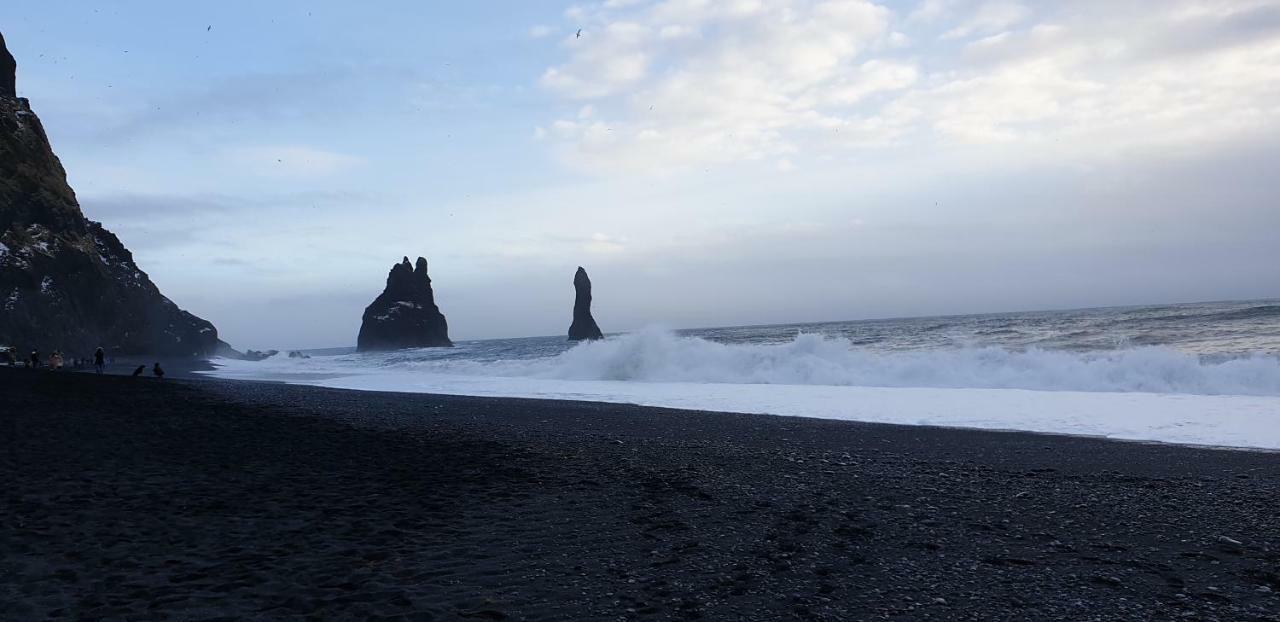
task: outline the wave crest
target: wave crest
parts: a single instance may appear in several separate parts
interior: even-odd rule
[[[558,355],[535,359],[486,362],[459,360],[415,361],[411,366],[426,372],[571,380],[955,388],[1006,388],[1065,391],[1267,395],[1280,395],[1280,357],[1260,356],[1211,361],[1166,348],[1148,347],[1089,353],[1034,349],[1020,350],[986,347],[906,352],[877,352],[859,348],[846,339],[804,333],[782,344],[724,344],[658,330],[646,330],[595,342],[582,343]]]

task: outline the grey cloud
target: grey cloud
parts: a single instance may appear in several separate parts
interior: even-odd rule
[[[245,208],[242,204],[238,204],[226,197],[199,195],[185,195],[114,194],[116,195],[85,197],[81,199],[82,208],[88,217],[96,220],[113,221],[122,219],[149,218],[191,213],[225,213]]]
[[[1133,47],[1127,56],[1131,62],[1168,61],[1183,56],[1191,56],[1219,50],[1245,46],[1280,37],[1280,5],[1251,7],[1218,19],[1206,18],[1194,20],[1166,21],[1163,28],[1150,30],[1144,33],[1121,33]]]
[[[317,209],[348,209],[355,206],[379,203],[386,198],[372,193],[310,191],[306,192],[271,195],[247,196],[224,194],[151,194],[125,193],[82,197],[81,204],[86,217],[101,222],[120,237],[132,251],[143,254],[181,249],[190,246],[234,249],[241,235],[234,232],[250,220],[260,223],[263,213],[300,214]],[[313,235],[330,231],[313,231]]]
[[[308,72],[247,74],[221,79],[201,88],[178,93],[146,102],[133,112],[95,129],[89,140],[100,143],[124,142],[152,133],[198,126],[275,123],[291,121],[324,119],[347,114],[366,103],[384,107],[386,103],[371,100],[373,93],[385,92],[386,88],[373,88],[374,83],[402,84],[406,89],[422,78],[419,72],[410,69],[387,66],[332,66]]]
[[[232,257],[215,257],[210,260],[210,263],[214,265],[234,267],[249,267],[254,265],[253,263],[243,259]]]
[[[340,208],[386,201],[386,196],[374,193],[309,191],[293,193],[270,195],[189,194],[159,194],[123,193],[82,197],[81,203],[86,215],[95,220],[127,220],[171,216],[184,218],[208,216],[219,217],[234,213],[267,209],[291,209],[315,207]]]
[[[1086,44],[1096,48],[1109,47],[1107,65],[1092,68],[1104,74],[1119,63],[1167,62],[1172,59],[1253,44],[1280,36],[1280,5],[1249,7],[1219,18],[1206,15],[1193,19],[1171,19],[1168,13],[1178,7],[1173,3],[1152,4],[1147,2],[1129,3],[1107,2],[1077,2],[1040,14],[1040,23],[1066,28],[1056,37],[1037,36],[1030,26],[993,37],[1000,45],[984,45],[980,42],[965,49],[964,57],[970,68],[1020,61],[1033,56],[1046,54],[1065,46]],[[1110,48],[1110,42],[1124,43],[1120,48]],[[1143,28],[1135,29],[1133,24],[1143,24]]]

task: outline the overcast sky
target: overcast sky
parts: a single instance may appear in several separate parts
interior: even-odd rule
[[[1280,0],[867,1],[863,0],[611,0],[600,2],[119,1],[95,10],[77,0],[50,0],[0,5],[0,27],[19,63],[18,87],[43,120],[87,215],[116,232],[166,295],[211,322],[237,348],[352,345],[363,308],[381,291],[388,268],[403,255],[428,257],[438,299],[456,339],[559,334],[570,324],[575,266],[585,265],[596,285],[595,315],[606,332],[649,326],[708,326],[1280,296]]]

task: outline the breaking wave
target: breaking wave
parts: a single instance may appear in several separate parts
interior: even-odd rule
[[[429,373],[570,380],[896,387],[971,388],[1006,388],[1060,391],[1176,393],[1214,395],[1280,395],[1280,357],[1259,355],[1213,360],[1161,347],[1089,352],[983,347],[920,351],[879,352],[858,348],[847,339],[802,333],[789,342],[777,344],[725,344],[654,329],[578,345],[556,355],[535,358],[480,361],[466,358],[421,358],[409,356],[377,360],[366,359],[362,362]]]

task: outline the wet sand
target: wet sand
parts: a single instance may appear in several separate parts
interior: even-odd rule
[[[679,411],[603,404],[354,392],[260,383],[138,378],[0,369],[0,619],[357,619],[462,620],[861,619],[1280,620],[1279,454],[1215,450],[1063,437]]]
[[[131,376],[138,366],[144,367],[141,376],[146,377],[153,377],[153,365],[158,362],[165,373],[165,379],[197,379],[202,378],[197,372],[214,370],[215,366],[206,360],[194,359],[129,356],[111,357],[104,367],[104,375],[116,375]],[[69,370],[84,373],[95,373],[92,363],[88,363],[77,369]]]

